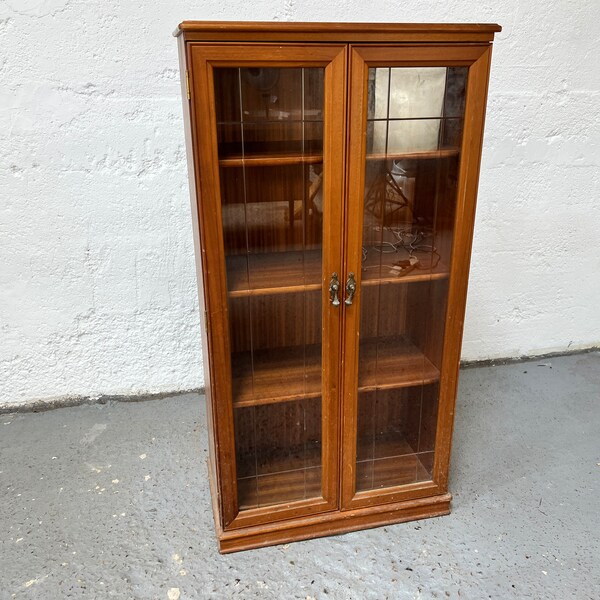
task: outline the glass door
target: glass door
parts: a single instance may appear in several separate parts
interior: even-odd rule
[[[331,99],[343,89],[345,48],[247,46],[212,50],[198,46],[195,57],[208,55],[206,68],[211,121],[206,121],[214,140],[213,149],[218,170],[200,174],[211,179],[211,193],[201,200],[214,215],[215,230],[205,233],[221,245],[224,282],[221,299],[225,320],[220,354],[228,384],[216,386],[218,431],[232,431],[221,460],[233,462],[231,489],[235,490],[231,511],[237,523],[260,522],[280,510],[282,519],[291,511],[309,513],[337,506],[338,488],[338,379],[340,310],[329,301],[328,287],[332,272],[340,270],[342,185],[343,109],[336,115]]]
[[[448,63],[444,49],[384,48],[355,49],[352,56],[351,122],[362,120],[366,136],[351,139],[348,214],[358,232],[349,237],[347,271],[353,271],[359,291],[346,309],[346,332],[357,331],[359,335],[347,335],[344,413],[348,424],[345,429],[345,448],[352,458],[344,458],[344,505],[379,502],[386,493],[393,499],[436,492],[437,427],[440,420],[441,377],[444,367],[444,346],[455,231],[469,68],[466,57]]]

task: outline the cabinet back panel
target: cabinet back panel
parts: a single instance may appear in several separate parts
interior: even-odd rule
[[[321,292],[316,290],[312,292],[296,293],[235,298],[229,301],[229,318],[232,352],[238,352],[271,348],[310,345],[320,343],[322,315],[321,304]]]

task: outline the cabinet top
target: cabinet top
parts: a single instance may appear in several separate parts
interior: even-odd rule
[[[302,42],[344,42],[348,43],[375,42],[492,42],[495,32],[501,31],[501,26],[494,24],[388,23],[335,23],[313,22],[250,22],[228,21],[184,21],[175,29],[174,36],[183,35],[186,41],[251,41],[262,42],[266,41],[283,42],[291,41]]]

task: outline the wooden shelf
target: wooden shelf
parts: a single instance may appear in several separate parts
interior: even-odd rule
[[[234,354],[232,358],[233,400],[235,408],[293,401],[321,396],[321,345],[313,345],[279,348]],[[439,380],[439,370],[422,354],[418,348],[404,338],[395,338],[378,341],[361,341],[359,356],[359,392],[399,388],[430,384]]]
[[[372,153],[366,155],[366,160],[369,161],[394,160],[412,160],[437,159],[458,156],[460,151],[458,147],[452,148],[445,148],[437,150],[421,151],[392,153]]]
[[[227,270],[228,296],[232,298],[246,296],[256,296],[283,293],[319,290],[322,286],[321,281],[322,255],[320,250],[308,250],[303,251],[231,256],[227,257]]]
[[[219,159],[219,166],[224,167],[239,167],[243,166],[252,167],[293,165],[310,164],[318,164],[324,162],[322,153],[305,154],[297,153],[274,153],[254,153],[243,155],[236,154],[226,155]],[[393,160],[415,160],[438,159],[458,156],[459,152],[458,147],[438,150],[395,153],[381,153],[367,154],[366,159],[370,161]]]
[[[356,472],[356,492],[401,485],[431,480],[431,471],[425,465],[432,465],[433,452],[415,453],[413,449],[401,434],[381,434],[372,438],[362,438],[358,440]]]
[[[233,392],[234,407],[242,407],[298,400],[306,398],[313,398],[321,396],[321,345],[312,345],[264,350],[234,354],[232,358]]]
[[[294,471],[300,469],[317,467],[321,466],[321,442],[317,439],[307,440],[293,444],[276,442],[272,439],[266,440],[259,435],[256,440],[256,445],[252,448],[246,447],[243,452],[238,453],[237,464],[238,479],[267,475],[282,472]],[[311,405],[315,410],[315,414],[321,414],[317,402],[313,401]],[[290,439],[284,436],[285,441]]]
[[[229,298],[315,291],[322,288],[322,255],[320,250],[306,250],[306,251],[227,256],[227,271],[228,293]],[[399,255],[391,254],[380,255],[371,251],[363,262],[362,280],[361,285],[370,286],[381,284],[404,284],[434,280],[445,279],[449,276],[448,266],[440,260],[434,269],[426,270],[415,269],[401,277],[393,269],[393,263],[400,259]]]
[[[233,155],[224,157],[219,159],[219,165],[222,167],[240,167],[244,166],[249,167],[278,166],[312,164],[318,164],[323,162],[323,154],[301,154],[291,153],[283,154],[275,153],[269,154],[265,153],[263,154]]]
[[[321,496],[321,450],[318,444],[295,450],[283,449],[279,456],[272,452],[267,462],[259,455],[255,461],[269,471],[238,478],[238,496],[241,509],[246,509]],[[388,433],[369,438],[364,437],[358,440],[356,471],[356,488],[358,492],[431,480],[431,468],[433,457],[433,452],[416,453],[402,435]],[[295,455],[293,462],[285,457],[291,453]]]
[[[401,337],[376,340],[360,341],[358,391],[360,392],[407,387],[430,384],[439,380],[439,371],[424,355],[420,350],[409,341]]]
[[[238,479],[238,496],[241,509],[251,508],[284,502],[288,502],[321,496],[321,474],[322,452],[320,442],[312,441],[300,446],[278,448],[268,447],[246,454],[238,464],[238,473],[243,473]]]
[[[265,471],[249,476],[238,478],[238,496],[241,510],[317,497],[321,496],[321,450],[319,445],[313,444],[303,448],[281,450],[279,454],[271,452],[269,457],[257,456],[256,463]],[[358,440],[356,472],[356,488],[358,492],[431,480],[431,466],[434,452],[415,453],[402,434],[378,434],[373,438],[364,437]],[[288,458],[290,454],[294,455],[293,459]]]
[[[306,499],[320,497],[322,493],[322,470],[320,466],[277,472],[237,480],[239,506],[241,510]]]
[[[380,284],[396,284],[421,282],[433,280],[446,279],[449,275],[449,267],[440,260],[434,268],[430,269],[414,269],[405,275],[399,275],[399,271],[394,269],[394,263],[404,258],[396,253],[381,253],[371,250],[362,264],[362,280],[361,284],[364,286],[372,286]]]
[[[269,111],[269,118],[265,117],[264,108],[253,113],[249,111],[245,112],[243,120],[233,118],[230,120],[220,120],[216,122],[217,127],[224,126],[231,126],[238,128],[244,126],[257,127],[272,125],[274,126],[299,125],[323,124],[322,111],[319,109],[312,109],[304,110],[304,117],[302,117],[302,112],[299,108],[293,115],[289,110],[282,113],[275,111]],[[310,118],[311,116],[320,118]]]

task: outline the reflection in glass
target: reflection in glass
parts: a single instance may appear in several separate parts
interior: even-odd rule
[[[464,108],[467,69],[459,67],[411,67],[409,68],[375,68],[369,70],[368,121],[369,140],[368,152],[374,154],[393,154],[422,151],[431,151],[449,147],[457,147],[461,140],[457,135],[462,129],[461,119]]]

